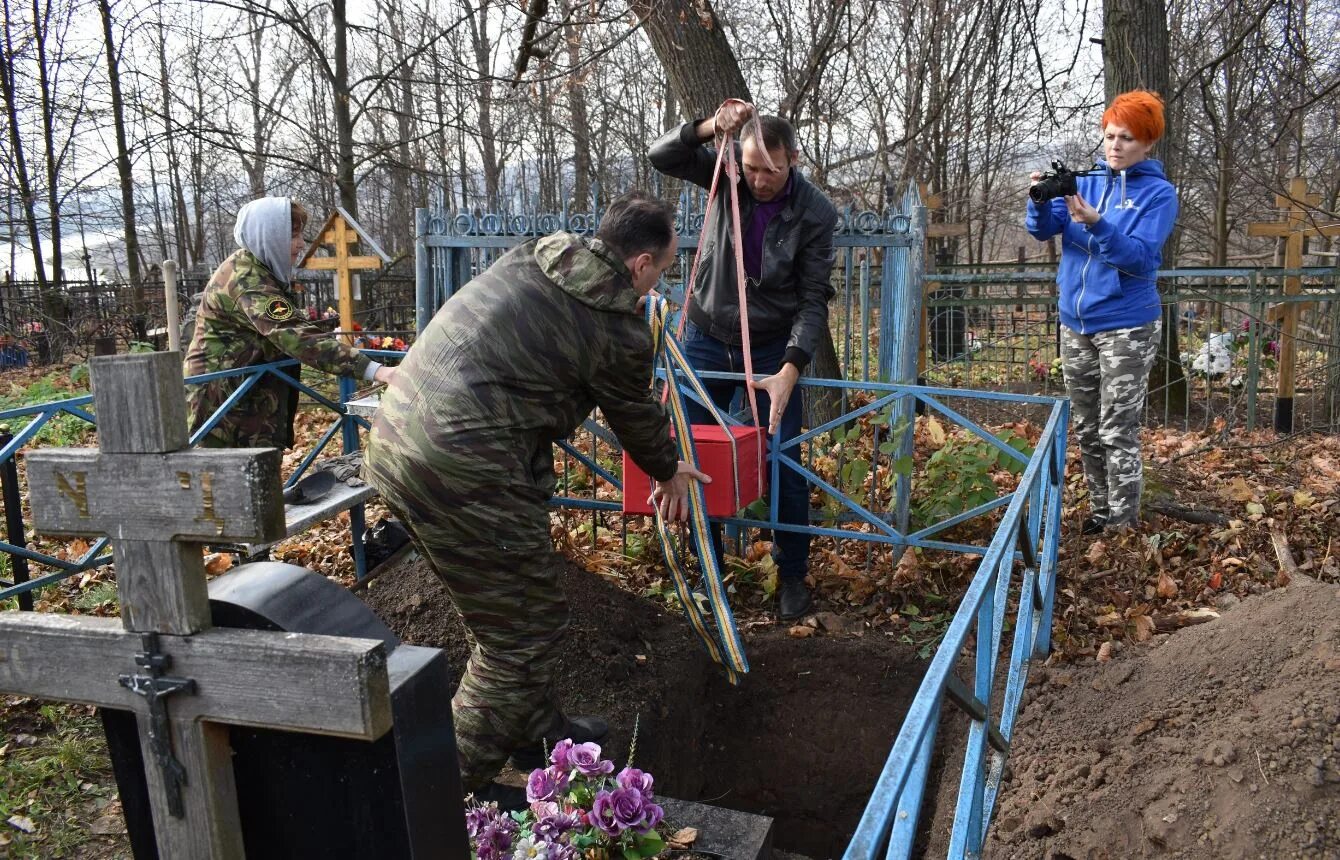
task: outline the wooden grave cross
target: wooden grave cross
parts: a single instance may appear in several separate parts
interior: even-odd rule
[[[385,647],[377,640],[212,627],[201,544],[206,541],[267,541],[285,533],[277,449],[189,450],[181,357],[175,352],[95,358],[91,365],[100,449],[49,449],[30,452],[25,458],[34,524],[42,534],[106,535],[112,539],[122,619],[25,612],[0,612],[0,691],[131,711],[137,718],[160,858],[242,858],[244,851],[229,744],[229,724],[374,740],[392,727]]]
[[[354,219],[341,207],[337,207],[318,232],[318,237],[298,261],[297,268],[312,270],[333,271],[336,277],[341,331],[350,336],[354,330],[354,310],[353,273],[360,270],[376,270],[392,260]],[[350,246],[361,242],[367,246],[373,255],[350,254]],[[317,251],[329,247],[331,256],[316,256]]]
[[[1248,227],[1248,236],[1285,238],[1284,269],[1296,271],[1302,267],[1304,237],[1340,237],[1340,223],[1316,224],[1311,215],[1321,203],[1321,195],[1308,192],[1308,181],[1300,176],[1291,180],[1287,194],[1276,195],[1276,204],[1283,210],[1285,221],[1250,223]],[[1306,303],[1287,301],[1271,310],[1270,321],[1282,320],[1279,346],[1277,392],[1274,422],[1276,432],[1290,433],[1293,427],[1293,403],[1296,381],[1298,315]],[[1285,276],[1283,294],[1287,297],[1302,294],[1302,278],[1297,274]]]

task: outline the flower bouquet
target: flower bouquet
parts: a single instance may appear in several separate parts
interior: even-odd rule
[[[656,830],[665,813],[653,800],[653,776],[629,765],[614,775],[614,762],[601,758],[601,747],[594,743],[575,744],[568,738],[557,743],[549,756],[550,766],[530,772],[525,793],[530,806],[523,810],[507,813],[500,811],[496,803],[476,804],[467,810],[466,822],[473,855],[480,860],[622,860],[644,860],[660,853],[667,846]]]

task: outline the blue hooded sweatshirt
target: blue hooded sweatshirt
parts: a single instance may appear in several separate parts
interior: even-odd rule
[[[1098,161],[1104,174],[1077,178],[1078,193],[1102,215],[1093,226],[1072,221],[1063,197],[1039,206],[1028,200],[1025,226],[1030,235],[1042,242],[1059,233],[1062,237],[1062,253],[1057,279],[1059,289],[1058,308],[1062,323],[1077,333],[1088,334],[1141,326],[1160,318],[1160,304],[1155,274],[1161,263],[1161,250],[1174,225],[1179,210],[1176,189],[1166,178],[1160,161],[1147,158],[1120,172],[1112,172],[1102,160]]]

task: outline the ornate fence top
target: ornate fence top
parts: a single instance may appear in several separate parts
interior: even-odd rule
[[[599,226],[602,210],[598,208],[584,212],[511,212],[455,211],[436,206],[421,210],[420,233],[428,237],[449,237],[455,239],[482,239],[515,238],[547,235],[561,229],[583,234],[593,233]],[[917,186],[913,182],[898,205],[881,211],[845,207],[840,209],[834,237],[911,237],[917,228],[918,208],[923,206]],[[696,239],[702,228],[706,196],[700,189],[687,187],[680,193],[674,226],[682,239]]]

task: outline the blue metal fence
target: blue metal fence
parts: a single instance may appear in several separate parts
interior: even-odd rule
[[[281,379],[333,413],[332,423],[286,481],[286,488],[297,482],[339,432],[345,453],[358,448],[357,427],[368,427],[366,419],[349,414],[343,404],[354,396],[355,381],[346,377],[339,380],[340,392],[338,400],[333,400],[301,382],[298,361],[287,359],[282,361],[240,369],[198,375],[185,379],[189,386],[227,377],[240,377],[244,380],[212,417],[192,434],[190,441],[193,446],[224,418],[231,409],[263,376],[270,375]],[[83,571],[109,563],[112,559],[107,538],[100,538],[77,560],[67,560],[33,550],[14,542],[15,537],[24,533],[22,514],[6,493],[6,513],[10,528],[8,539],[0,542],[0,552],[9,554],[14,573],[13,580],[0,580],[0,601],[13,597],[20,598],[22,608],[31,608],[30,600],[22,599],[38,589],[52,585]],[[7,492],[17,479],[17,470],[13,468],[15,455],[58,415],[71,415],[96,428],[96,416],[84,409],[93,402],[92,394],[64,400],[0,411],[0,423],[26,422],[18,432],[0,434],[0,469],[5,470]],[[351,507],[352,548],[357,578],[362,579],[367,574],[362,543],[364,524],[363,505]],[[27,577],[26,562],[56,568],[55,572],[33,579]],[[373,352],[375,356],[397,356],[401,353]]]

